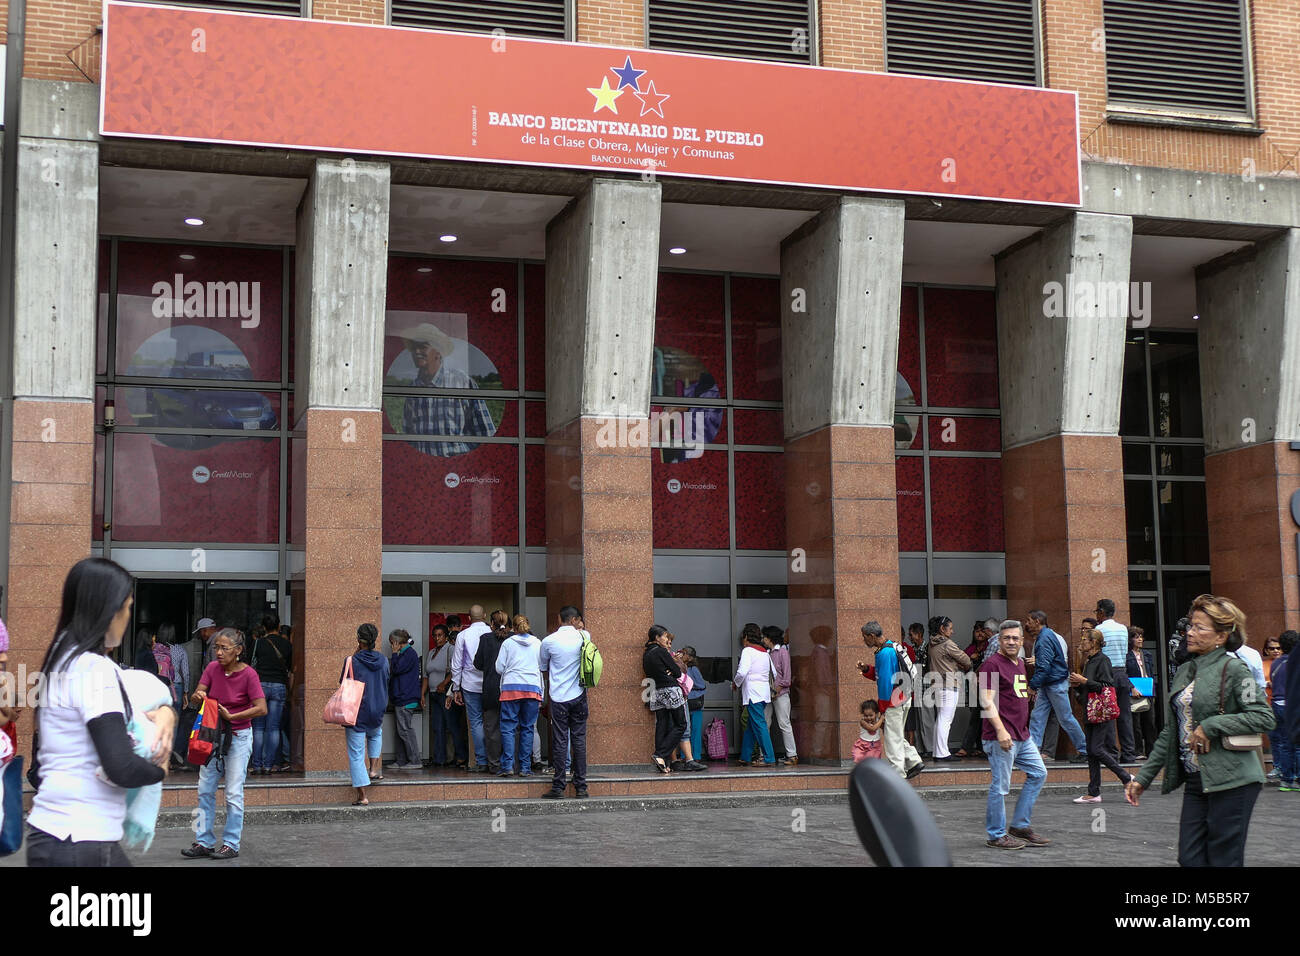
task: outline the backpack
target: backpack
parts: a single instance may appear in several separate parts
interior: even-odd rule
[[[726,726],[721,718],[715,718],[709,725],[706,732],[706,740],[709,758],[713,760],[726,760],[728,755],[727,734]]]
[[[152,648],[153,655],[158,667],[158,676],[165,683],[169,685],[173,682],[175,676],[171,653],[170,646],[155,643]]]
[[[187,761],[196,766],[206,766],[218,751],[223,755],[228,753],[232,736],[232,730],[230,722],[220,718],[217,701],[209,697],[204,700],[201,708],[197,710],[189,737]]]
[[[588,688],[597,686],[603,670],[603,659],[595,644],[591,641],[589,633],[584,630],[579,630],[583,642],[580,656],[579,669],[579,682],[582,687]]]

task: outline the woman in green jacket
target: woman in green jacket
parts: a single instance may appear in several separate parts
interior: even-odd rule
[[[1186,645],[1191,658],[1178,669],[1171,686],[1165,724],[1145,765],[1126,787],[1126,799],[1136,806],[1142,793],[1163,769],[1162,794],[1186,784],[1180,820],[1178,863],[1187,867],[1244,865],[1244,850],[1251,813],[1265,778],[1258,752],[1225,749],[1223,740],[1230,735],[1258,735],[1275,727],[1275,720],[1247,666],[1227,652],[1239,649],[1246,640],[1245,615],[1230,599],[1200,594],[1192,604]]]

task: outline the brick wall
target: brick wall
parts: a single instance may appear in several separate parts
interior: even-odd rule
[[[626,47],[642,47],[646,46],[645,29],[645,4],[640,0],[577,0],[577,14],[576,37],[579,42]]]
[[[885,68],[883,33],[884,27],[883,0],[821,0],[818,11],[821,55],[821,65],[836,68],[883,72]]]
[[[313,19],[359,23],[382,24],[386,23],[386,6],[384,0],[312,0],[311,11]]]

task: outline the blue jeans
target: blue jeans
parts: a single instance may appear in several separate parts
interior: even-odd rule
[[[1300,754],[1286,733],[1286,706],[1275,703],[1272,706],[1278,728],[1268,733],[1275,767],[1280,782],[1292,781],[1300,777]]]
[[[764,764],[775,764],[775,759],[765,715],[765,703],[761,702],[746,704],[745,708],[748,714],[748,719],[740,751],[741,761],[750,761],[755,746],[761,747]]]
[[[482,692],[475,692],[463,691],[462,695],[465,703],[465,708],[472,740],[476,764],[481,767],[487,767],[487,760],[483,721]]]
[[[690,711],[690,737],[693,756],[696,761],[704,760],[702,747],[703,719],[703,709]]]
[[[200,770],[198,789],[199,814],[196,824],[199,830],[196,842],[210,849],[216,849],[216,839],[214,833],[216,793],[224,769],[226,816],[222,842],[236,851],[240,849],[244,812],[244,783],[252,750],[252,728],[233,732],[229,753],[224,758],[217,754]]]
[[[990,840],[997,840],[1007,834],[1004,797],[1009,794],[1013,767],[1025,771],[1027,778],[1016,804],[1011,826],[1020,829],[1029,829],[1034,805],[1047,777],[1047,771],[1036,746],[1032,740],[1012,741],[1012,749],[1004,751],[997,741],[987,741],[982,742],[989,761],[992,776],[988,793],[986,813],[986,832]]]
[[[1049,717],[1050,712],[1054,711],[1061,728],[1065,730],[1077,752],[1086,757],[1087,751],[1084,733],[1073,714],[1068,696],[1068,681],[1060,681],[1052,684],[1045,684],[1039,688],[1033,707],[1029,724],[1029,736],[1037,748],[1043,747],[1043,736]]]
[[[500,726],[502,742],[501,772],[515,772],[515,753],[516,729],[519,733],[518,755],[521,766],[521,775],[531,775],[531,765],[533,741],[540,700],[528,699],[500,701]]]
[[[287,700],[287,686],[280,683],[267,683],[262,685],[267,705],[267,714],[261,717],[254,718],[252,725],[253,739],[251,765],[252,770],[272,769],[276,766],[281,742],[281,724]]]
[[[348,756],[351,785],[359,788],[371,784],[365,756],[375,760],[382,756],[382,725],[371,730],[365,730],[345,726],[346,744]]]

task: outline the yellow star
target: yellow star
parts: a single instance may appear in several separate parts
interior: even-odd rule
[[[615,100],[624,93],[622,89],[616,90],[610,88],[607,78],[603,78],[601,88],[588,88],[588,92],[596,97],[596,105],[592,112],[598,112],[603,108],[607,108],[617,115]]]

